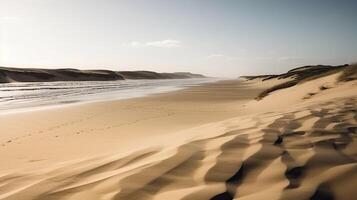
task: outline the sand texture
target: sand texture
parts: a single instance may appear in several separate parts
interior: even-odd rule
[[[357,97],[357,81],[338,82],[341,71],[307,81],[300,82],[294,86],[273,92],[259,101],[255,99],[261,92],[273,86],[291,80],[273,78],[269,80],[226,81],[209,84],[175,92],[135,99],[85,104],[77,106],[5,115],[0,117],[0,155],[1,159],[0,174],[0,199],[13,200],[24,200],[28,199],[45,200],[65,199],[72,200],[200,200],[208,199],[221,200],[298,199],[329,200],[333,199],[354,200],[357,196]]]

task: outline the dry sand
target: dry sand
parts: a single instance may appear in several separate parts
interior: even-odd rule
[[[12,114],[0,116],[0,155],[1,159],[0,172],[0,199],[15,200],[35,199],[40,200],[66,199],[75,200],[164,200],[168,199],[195,200],[212,199],[216,200],[239,199],[332,199],[351,200],[356,199],[357,192],[354,188],[357,183],[357,112],[356,108],[357,100],[356,81],[341,83],[336,82],[336,73],[332,75],[297,85],[274,93],[259,101],[254,100],[258,93],[274,84],[287,80],[253,81],[227,81],[195,87],[185,90],[141,98],[109,102],[92,103],[31,112]],[[327,84],[332,88],[321,91],[319,87]]]

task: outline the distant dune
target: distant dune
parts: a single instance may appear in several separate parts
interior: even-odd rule
[[[206,77],[200,74],[193,74],[188,72],[184,72],[166,73],[159,73],[151,71],[119,71],[119,74],[123,76],[126,79],[176,79],[195,78],[202,78]]]
[[[121,71],[99,70],[81,70],[68,68],[58,69],[47,69],[25,68],[14,68],[0,67],[0,83],[19,82],[40,82],[63,81],[108,81],[128,79],[172,79],[195,78],[202,78],[205,76],[198,74],[194,74],[187,72],[165,73],[160,73],[149,71]]]

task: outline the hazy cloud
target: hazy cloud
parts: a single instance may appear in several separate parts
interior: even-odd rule
[[[124,46],[137,47],[152,47],[169,48],[177,48],[182,46],[182,45],[181,41],[176,40],[166,39],[167,40],[155,41],[143,42],[133,41],[129,43],[124,45]]]
[[[157,41],[147,42],[146,45],[149,46],[159,47],[166,48],[175,48],[180,47],[182,46],[180,41],[176,40],[166,39],[168,40]]]
[[[134,47],[138,47],[144,45],[141,43],[136,41],[132,41],[128,46]]]

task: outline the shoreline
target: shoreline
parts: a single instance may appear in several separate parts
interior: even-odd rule
[[[131,137],[139,139],[146,138],[155,138],[156,142],[161,140],[160,136],[205,124],[230,118],[236,116],[241,108],[240,105],[251,100],[256,96],[258,91],[250,88],[238,80],[226,80],[187,88],[180,90],[146,96],[137,98],[96,102],[88,102],[56,108],[42,109],[34,111],[18,113],[11,113],[4,115],[0,115],[1,132],[3,133],[0,137],[0,156],[9,159],[6,166],[1,166],[0,170],[26,164],[37,166],[37,162],[28,162],[28,160],[50,160],[49,163],[56,162],[56,158],[62,158],[58,160],[70,160],[79,157],[87,156],[96,152],[109,153],[116,149],[129,149],[136,145],[140,142],[132,141]],[[80,140],[91,147],[83,147],[77,156],[68,155],[67,150],[61,151],[60,146],[67,145],[75,151]],[[27,148],[34,153],[27,159],[16,159],[16,157],[26,157]],[[55,149],[54,153],[49,152],[44,155],[41,149],[50,150]],[[242,88],[246,94],[237,94]],[[235,85],[242,86],[236,90]],[[101,134],[107,135],[101,138]],[[21,126],[17,126],[20,121]],[[118,144],[122,147],[117,148]]]
[[[16,108],[2,109],[0,115],[5,115],[15,113],[20,113],[52,109],[57,109],[69,106],[77,106],[82,104],[104,102],[108,102],[124,100],[128,99],[141,98],[153,95],[174,92],[187,89],[191,87],[201,86],[207,84],[223,81],[232,80],[235,79],[215,78],[194,78],[190,79],[179,79],[156,80],[118,80],[121,81],[154,81],[152,82],[161,81],[181,81],[185,82],[186,80],[190,83],[180,83],[183,85],[171,86],[157,86],[160,87],[170,87],[172,88],[161,89],[157,91],[142,91],[144,92],[134,94],[119,96],[114,95],[112,99],[110,93],[114,93],[116,92],[119,94],[125,92],[118,90],[114,91],[100,92],[94,94],[84,95],[88,97],[86,98],[69,100],[65,100],[68,102],[57,102],[49,103],[42,105],[37,105],[35,104]],[[89,98],[94,95],[102,95],[108,97],[94,98]],[[83,81],[90,84],[94,82],[88,81]],[[201,80],[204,82],[195,82],[195,80]],[[31,84],[32,82],[26,83],[19,83],[22,84]],[[67,82],[57,82],[60,83],[69,83]],[[188,86],[184,84],[193,84]],[[18,84],[16,83],[9,83],[12,84]],[[48,82],[51,84],[54,82]],[[80,83],[79,81],[74,83]],[[108,83],[107,81],[102,83]]]

